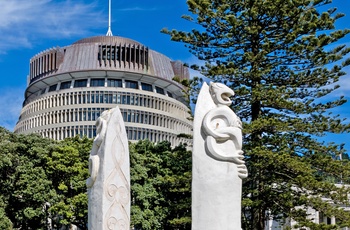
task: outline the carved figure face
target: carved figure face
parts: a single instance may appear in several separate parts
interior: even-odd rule
[[[212,97],[216,105],[225,105],[230,106],[232,102],[230,98],[232,96],[234,96],[234,91],[225,85],[221,83],[214,83],[212,82],[211,81],[209,90]]]
[[[97,120],[95,126],[96,124],[96,132],[99,133],[101,132],[102,128],[102,124],[103,122],[101,121],[108,121],[108,120],[110,116],[110,110],[105,110]]]

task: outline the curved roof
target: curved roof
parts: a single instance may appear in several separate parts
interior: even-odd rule
[[[93,36],[95,37],[90,37],[82,39],[79,40],[73,43],[74,46],[74,44],[89,43],[109,43],[113,44],[114,43],[118,43],[116,44],[122,43],[142,45],[142,44],[134,40],[127,38],[116,36]]]
[[[126,73],[135,74],[135,76],[144,76],[150,78],[159,79],[177,86],[177,87],[182,88],[180,84],[172,80],[175,75],[181,79],[189,79],[189,73],[188,68],[183,66],[182,62],[172,60],[166,56],[149,48],[134,40],[117,36],[96,36],[82,39],[75,42],[71,45],[63,47],[56,47],[43,51],[31,58],[30,63],[30,72],[28,76],[28,86],[26,91],[28,96],[36,91],[41,83],[46,84],[64,80],[64,76],[68,75],[74,78],[84,77],[87,72],[92,76],[98,76],[102,73],[109,73],[108,75],[116,75],[120,76]]]

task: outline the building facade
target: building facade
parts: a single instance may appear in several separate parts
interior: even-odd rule
[[[189,79],[189,70],[179,61],[172,61],[167,57],[133,40],[115,36],[98,36],[83,39],[65,47],[58,47],[46,50],[34,56],[30,61],[30,70],[22,110],[14,131],[16,133],[38,133],[45,137],[58,140],[78,135],[92,138],[96,135],[95,122],[102,112],[118,105],[122,113],[126,127],[127,134],[130,141],[146,139],[156,142],[168,139],[173,145],[189,142],[186,136],[192,135],[192,123],[190,119],[190,112],[184,95],[185,87],[172,79],[175,77],[180,80]]]

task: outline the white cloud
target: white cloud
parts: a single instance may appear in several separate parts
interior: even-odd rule
[[[51,38],[56,37],[65,38],[75,36],[83,35],[89,32],[89,30],[99,27],[106,21],[107,17],[102,16],[102,9],[98,8],[97,2],[84,3],[84,0],[54,0],[37,0],[33,1],[23,0],[5,0],[0,2],[0,35],[0,54],[5,52],[10,49],[24,47],[31,47],[32,42],[39,38]]]
[[[0,126],[5,128],[11,131],[13,131],[15,125],[17,121],[20,114],[22,102],[23,102],[23,95],[24,89],[22,88],[7,88],[5,89],[1,89],[0,106]]]
[[[341,77],[338,83],[340,86],[340,91],[342,91],[345,93],[343,94],[349,95],[350,93],[350,73],[348,68],[347,70],[345,70],[348,74],[344,76]]]
[[[131,8],[125,8],[117,10],[119,11],[155,11],[158,9],[156,8],[145,8],[137,7],[133,7]]]
[[[334,84],[334,85],[338,85],[341,86],[330,94],[325,97],[325,99],[339,98],[341,96],[345,96],[348,100],[350,97],[350,75],[349,68],[345,68],[344,71],[348,73],[340,78],[339,81]]]

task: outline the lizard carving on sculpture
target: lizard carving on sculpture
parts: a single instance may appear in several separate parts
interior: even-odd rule
[[[209,89],[212,99],[216,106],[216,108],[212,109],[204,116],[202,124],[204,134],[206,135],[205,140],[205,147],[208,155],[214,159],[220,161],[231,162],[237,165],[238,176],[242,179],[248,177],[247,167],[246,169],[242,148],[242,123],[238,116],[227,106],[230,106],[232,102],[229,98],[234,95],[234,91],[223,84],[219,83],[211,83]],[[233,146],[233,149],[227,148],[229,146]]]

